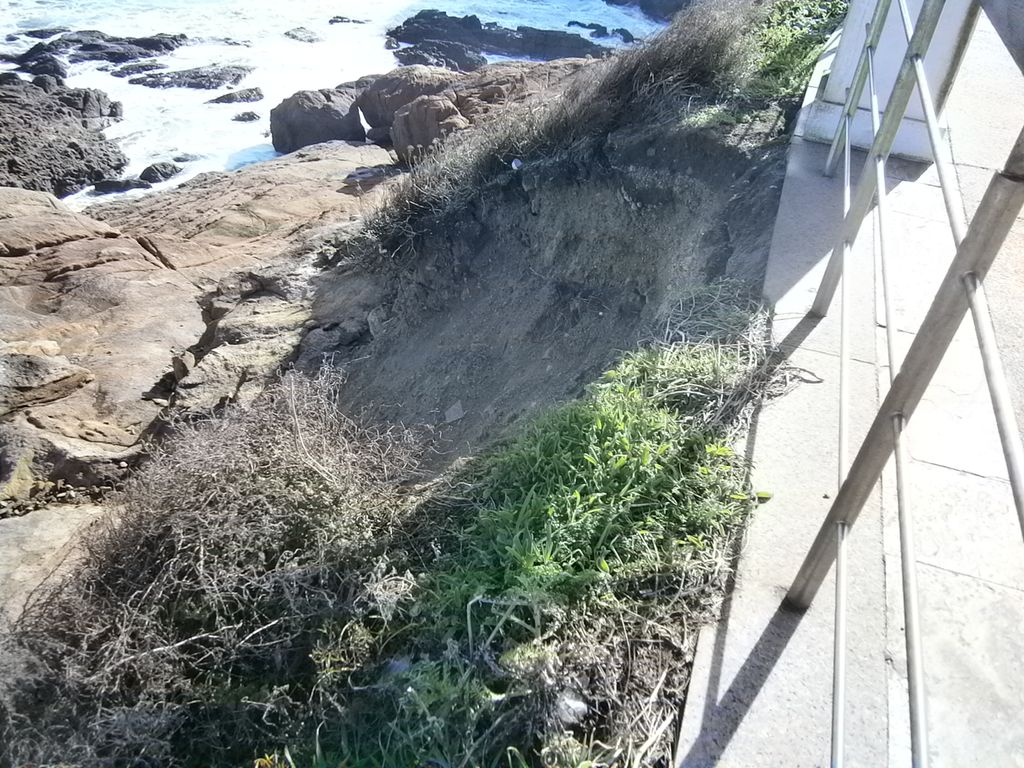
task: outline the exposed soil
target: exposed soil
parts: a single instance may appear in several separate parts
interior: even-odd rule
[[[515,422],[543,406],[575,396],[623,351],[656,332],[656,322],[686,289],[716,276],[730,276],[759,284],[772,233],[783,170],[784,144],[764,144],[777,129],[758,123],[735,127],[695,128],[665,124],[609,135],[598,162],[583,167],[566,160],[523,166],[480,194],[465,215],[415,241],[415,252],[394,265],[394,274],[372,274],[346,263],[323,278],[313,312],[321,326],[305,339],[299,367],[314,368],[327,356],[349,372],[348,401],[354,411],[364,409],[384,422],[435,425],[441,454],[436,466],[476,452]]]

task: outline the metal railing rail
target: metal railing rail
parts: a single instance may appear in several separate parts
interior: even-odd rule
[[[888,158],[915,86],[911,56],[916,55],[923,56],[931,43],[945,0],[925,0],[907,52],[898,73],[878,132],[869,151],[870,156]],[[852,244],[855,240],[862,222],[869,210],[876,191],[874,169],[869,166],[864,168],[851,202],[850,210],[843,222],[837,247],[828,263],[811,311],[814,315],[822,317],[827,313],[839,281],[841,264],[835,254],[845,242]],[[865,83],[854,82],[844,106],[844,114],[855,115]],[[879,0],[887,12],[890,0]],[[866,48],[861,55],[866,70]],[[833,168],[826,165],[826,174],[831,175]],[[885,19],[884,15],[878,27],[883,27]]]
[[[892,0],[878,0],[826,164],[825,175],[833,173],[841,146],[844,159],[844,217],[840,239],[829,260],[812,312],[820,316],[827,312],[837,287],[842,284],[840,331],[839,492],[786,597],[789,605],[801,609],[808,607],[835,561],[836,579],[832,727],[832,766],[843,766],[845,731],[847,536],[891,456],[895,464],[908,677],[912,761],[915,766],[929,765],[926,701],[911,510],[906,491],[906,459],[903,433],[968,310],[972,314],[1020,525],[1024,534],[1024,455],[982,282],[1024,203],[1024,131],[1019,135],[1002,172],[995,174],[971,224],[967,225],[947,146],[942,140],[936,110],[923,62],[946,0],[925,0],[915,26],[905,0],[897,0],[908,47],[885,111],[881,118],[875,79],[874,57]],[[957,253],[898,372],[889,264],[890,246],[886,184],[886,162],[915,86],[920,96],[925,123]],[[850,251],[861,224],[874,200],[876,209],[890,382],[890,389],[852,464],[847,467],[849,329],[848,324]],[[865,84],[869,89],[873,142],[855,193],[850,191],[850,130]],[[967,44],[963,38],[956,48],[959,57]],[[963,33],[969,36],[974,23],[967,24]],[[967,16],[976,19],[976,7]]]

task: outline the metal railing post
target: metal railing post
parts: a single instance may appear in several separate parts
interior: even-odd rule
[[[879,131],[874,140],[870,152],[871,156],[888,157],[915,86],[915,81],[911,59],[915,55],[925,55],[934,33],[946,0],[924,0],[908,50],[899,70]],[[841,261],[836,254],[845,242],[855,242],[861,223],[870,207],[876,191],[874,169],[865,166],[856,188],[849,213],[842,224],[838,243],[829,260],[811,310],[812,315],[822,317],[826,315],[838,285]]]
[[[865,42],[849,88],[847,89],[843,112],[836,130],[825,166],[825,176],[831,176],[834,172],[838,157],[838,149],[845,139],[849,139],[850,121],[856,113],[867,77],[867,65],[865,52],[868,47],[874,48],[878,45],[891,4],[891,0],[878,0],[871,18],[867,25]]]
[[[1018,137],[1003,172],[994,175],[976,214],[888,393],[854,460],[847,478],[839,492],[787,595],[786,602],[799,610],[809,606],[835,559],[836,525],[841,522],[853,525],[896,447],[890,419],[896,414],[909,422],[969,307],[961,277],[971,272],[982,281],[1024,204],[1024,135],[1023,131]]]

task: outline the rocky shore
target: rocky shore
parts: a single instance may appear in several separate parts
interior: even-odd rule
[[[541,92],[562,90],[566,81],[588,65],[588,59],[561,59],[545,63],[512,62],[489,65],[471,73],[418,65],[403,67],[385,75],[368,77],[330,89],[298,92],[271,111],[271,132],[275,150],[289,152],[307,145],[330,140],[359,141],[369,140],[394,149],[400,160],[406,163],[452,132],[469,127],[496,108],[531,97]]]
[[[99,90],[66,88],[55,76],[39,75],[30,82],[10,72],[0,74],[0,187],[14,186],[51,193],[62,198],[104,178],[118,176],[127,163],[127,158],[115,144],[105,139],[100,130],[122,114],[122,104],[112,101]]]
[[[172,191],[140,199],[92,206],[85,214],[72,212],[56,199],[93,185],[97,192],[144,188],[180,173],[178,163],[158,162],[133,179],[119,179],[128,159],[101,131],[124,112],[101,91],[69,88],[62,81],[68,63],[100,60],[137,85],[202,89],[240,82],[247,70],[217,65],[173,71],[155,58],[188,43],[184,35],[120,38],[91,31],[32,30],[21,37],[40,40],[12,60],[23,74],[0,73],[0,315],[5,319],[0,359],[0,497],[24,499],[57,483],[85,487],[116,482],[136,461],[171,409],[201,411],[253,396],[296,351],[299,339],[314,326],[309,274],[324,236],[350,225],[367,210],[382,184],[454,131],[465,130],[509,103],[556,94],[609,48],[572,32],[521,27],[512,29],[424,10],[390,31],[400,61],[443,65],[415,64],[327,89],[298,92],[269,111],[272,142],[287,157],[234,172],[201,176]],[[355,301],[352,317],[329,324],[328,337],[372,335],[373,290]],[[259,87],[246,87],[212,99],[219,103],[249,103],[264,98]],[[575,21],[596,38],[630,33]],[[484,56],[493,54],[549,60],[486,64]]]
[[[424,10],[388,32],[390,38],[410,46],[396,50],[396,56],[402,64],[427,64],[465,71],[479,69],[486,63],[485,54],[544,60],[588,56],[599,57],[610,53],[611,49],[597,44],[574,33],[558,30],[547,30],[521,26],[514,30],[502,27],[495,23],[484,24],[477,16],[454,17],[437,10]]]

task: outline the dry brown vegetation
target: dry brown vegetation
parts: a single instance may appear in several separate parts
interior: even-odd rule
[[[434,483],[415,485],[419,437],[405,429],[367,430],[342,415],[336,402],[345,382],[326,371],[313,380],[289,373],[254,406],[196,424],[183,424],[125,490],[116,514],[86,537],[83,566],[37,594],[10,638],[0,674],[0,710],[5,762],[15,764],[234,766],[282,749],[318,766],[442,765],[653,765],[669,756],[698,626],[712,617],[729,569],[732,543],[751,501],[743,461],[728,448],[766,377],[763,316],[734,286],[723,285],[682,300],[650,345],[628,356],[580,401],[553,409],[492,455]]]
[[[353,602],[389,599],[372,575],[384,565],[400,511],[400,485],[414,469],[420,440],[409,430],[378,431],[361,428],[338,410],[341,377],[326,370],[316,380],[288,374],[249,410],[234,410],[201,423],[178,423],[174,438],[155,450],[145,469],[134,476],[116,503],[117,511],[84,537],[82,565],[57,584],[43,586],[14,629],[17,645],[0,680],[3,757],[15,765],[43,762],[136,764],[139,759],[168,764],[184,754],[220,753],[226,734],[239,745],[259,744],[295,703],[292,685],[311,676],[311,650],[328,617],[340,617]]]
[[[752,71],[754,58],[749,32],[756,12],[750,0],[707,0],[694,3],[678,15],[672,25],[645,44],[584,68],[563,93],[541,102],[529,102],[498,111],[474,130],[455,134],[444,144],[443,151],[431,153],[393,189],[388,200],[369,217],[364,231],[368,238],[391,256],[444,217],[463,208],[488,183],[511,170],[511,163],[564,152],[584,162],[594,162],[598,146],[608,133],[627,124],[640,124],[670,113],[679,114],[681,104],[700,105],[733,97]]]

